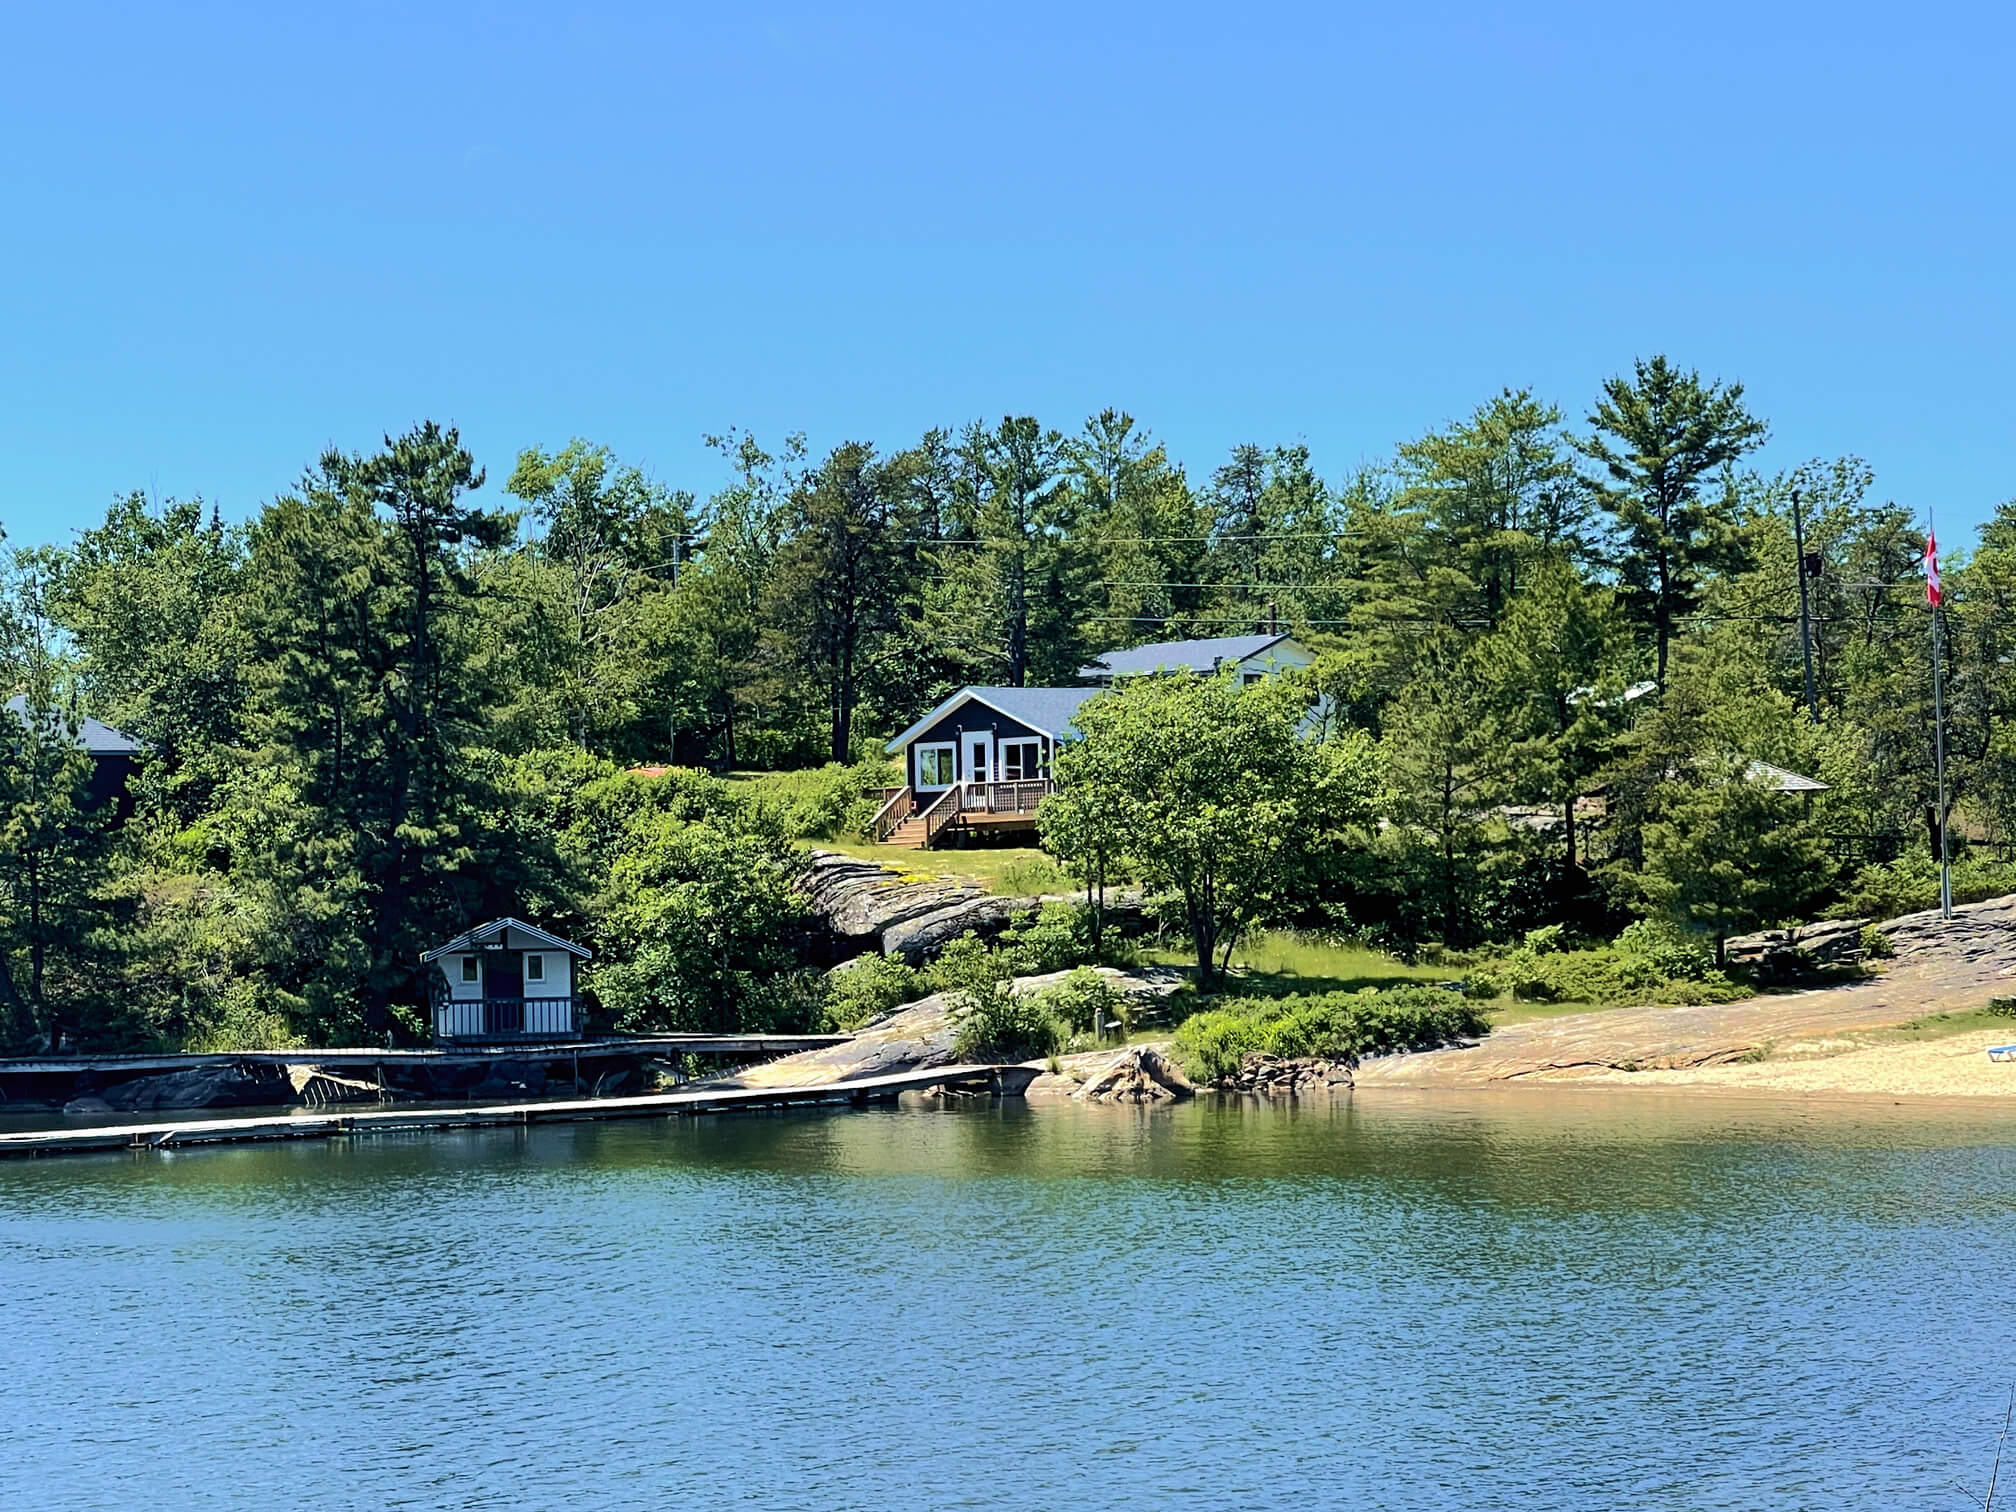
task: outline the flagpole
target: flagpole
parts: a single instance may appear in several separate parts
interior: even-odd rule
[[[1935,728],[1935,759],[1938,809],[1936,815],[1940,854],[1940,907],[1942,919],[1952,919],[1952,901],[1945,760],[1943,699],[1943,675],[1939,618],[1943,597],[1937,566],[1935,530],[1928,528],[1926,555],[1929,618],[1931,631]]]

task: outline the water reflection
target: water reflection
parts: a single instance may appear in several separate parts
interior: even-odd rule
[[[1985,1463],[2012,1359],[1996,1303],[2016,1232],[2016,1147],[2002,1113],[1579,1094],[1460,1098],[1382,1094],[1327,1104],[1088,1110],[1018,1105],[561,1126],[0,1166],[0,1366],[17,1382],[0,1490],[8,1505],[214,1505],[259,1486],[309,1505],[634,1506],[689,1492],[729,1506],[875,1507],[919,1497],[955,1505],[1114,1507],[1200,1494],[1239,1507],[1945,1507],[1948,1477]]]

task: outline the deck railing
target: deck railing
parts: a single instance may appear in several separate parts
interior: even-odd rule
[[[871,832],[875,841],[880,844],[915,811],[916,798],[912,789],[905,787],[888,793],[884,802],[871,821]]]
[[[969,813],[1006,814],[1032,813],[1040,801],[1052,791],[1053,783],[1045,778],[1017,781],[963,784],[961,788],[961,811]]]
[[[438,1038],[449,1039],[535,1036],[540,1037],[571,1037],[578,1032],[578,1003],[573,996],[555,997],[492,998],[449,1000],[435,1006],[435,1030]]]

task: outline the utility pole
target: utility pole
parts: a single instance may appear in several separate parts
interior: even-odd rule
[[[1804,668],[1804,693],[1811,722],[1817,724],[1819,719],[1813,662],[1808,577],[1808,563],[1804,543],[1800,490],[1793,488],[1791,498],[1799,588],[1800,630]]]
[[[1940,906],[1942,919],[1952,919],[1952,904],[1944,731],[1940,614],[1943,598],[1937,561],[1935,532],[1929,525],[1925,554],[1928,610],[1931,624],[1935,729],[1935,764],[1938,807],[1936,813],[1940,857]]]

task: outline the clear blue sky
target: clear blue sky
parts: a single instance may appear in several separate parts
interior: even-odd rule
[[[1328,476],[1465,412],[1503,385],[1530,385],[1580,418],[1601,378],[1654,351],[1744,384],[1775,432],[1767,464],[1855,451],[1876,466],[1879,491],[1938,517],[1952,544],[2016,488],[2008,378],[2016,328],[2011,103],[2016,24],[2006,6],[1486,4],[800,7],[506,4],[486,6],[31,6],[11,11],[0,121],[0,520],[15,542],[63,538],[136,486],[251,512],[331,442],[359,449],[426,416],[455,423],[499,483],[519,447],[585,435],[702,494],[724,479],[700,435],[731,426],[902,445],[929,425],[1027,411],[1065,429],[1109,403],[1138,415],[1200,476],[1235,442],[1305,440]]]

